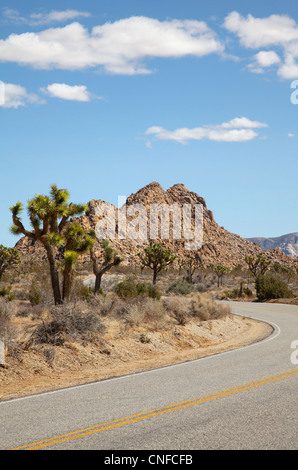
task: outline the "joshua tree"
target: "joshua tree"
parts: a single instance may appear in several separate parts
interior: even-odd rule
[[[289,283],[291,279],[294,275],[294,271],[291,267],[284,265],[281,264],[277,262],[274,262],[272,267],[275,272],[279,274],[283,275],[287,277],[287,282]]]
[[[270,263],[271,265],[271,260],[268,260],[265,255],[265,254],[261,252],[255,257],[251,255],[245,257],[244,259],[248,266],[248,269],[255,279],[256,278],[260,275],[263,275],[268,270]]]
[[[190,256],[185,259],[183,263],[183,267],[185,268],[187,276],[186,279],[187,282],[192,283],[193,281],[193,276],[196,270],[203,266],[201,262],[199,257],[196,255],[194,256]]]
[[[7,269],[11,267],[14,267],[20,263],[20,256],[18,250],[15,248],[8,248],[2,245],[0,245],[0,280]]]
[[[214,270],[217,276],[218,280],[218,287],[220,286],[220,282],[222,286],[222,279],[225,274],[227,274],[228,270],[228,268],[220,264],[214,267]]]
[[[58,189],[56,185],[51,185],[50,196],[38,195],[28,201],[28,213],[33,230],[30,231],[25,228],[20,218],[20,214],[23,208],[22,203],[18,202],[10,208],[12,213],[13,225],[11,228],[12,233],[17,234],[22,234],[30,239],[41,243],[46,251],[48,260],[50,267],[51,280],[55,304],[59,304],[63,303],[63,297],[60,289],[58,268],[56,258],[58,247],[65,248],[68,242],[65,229],[70,217],[76,216],[85,212],[87,206],[69,203],[69,192],[65,189]],[[65,256],[65,265],[70,264],[72,267],[76,257],[66,251]],[[72,244],[72,249],[67,251],[73,252],[76,251],[76,247]],[[64,294],[66,295],[69,288],[65,286],[65,290]],[[66,279],[69,273],[67,268],[65,274]],[[72,255],[72,262],[70,259]]]
[[[73,281],[74,273],[74,267],[78,259],[79,255],[88,251],[94,244],[94,240],[89,231],[86,232],[78,223],[71,223],[66,229],[64,233],[65,245],[64,263],[63,274],[63,291],[62,296],[64,300],[69,298]]]
[[[93,265],[93,270],[95,277],[95,286],[94,293],[96,294],[100,291],[102,276],[104,274],[114,266],[119,265],[123,259],[119,256],[118,252],[111,247],[108,240],[102,240],[103,255],[103,259],[100,264],[95,254],[94,245],[90,246],[90,255]],[[93,239],[95,236],[94,231],[93,233]]]
[[[156,284],[157,274],[168,267],[166,266],[172,265],[175,259],[176,259],[176,255],[169,249],[164,248],[160,243],[154,243],[151,239],[149,246],[145,247],[143,253],[137,253],[140,259],[143,267],[147,266],[153,270],[153,284]]]

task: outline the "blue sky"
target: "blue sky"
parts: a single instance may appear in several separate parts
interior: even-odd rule
[[[298,78],[298,9],[296,1],[250,1],[148,0],[65,1],[11,1],[0,1],[0,107],[1,170],[0,243],[12,247],[18,239],[9,233],[11,222],[10,206],[19,200],[25,203],[37,193],[48,193],[51,184],[69,188],[73,202],[86,202],[92,199],[101,199],[117,204],[118,195],[129,195],[152,181],[157,181],[166,189],[176,183],[181,183],[204,198],[216,221],[230,231],[245,237],[261,236],[272,237],[298,231],[297,214],[297,170],[298,106],[291,101],[291,83]]]

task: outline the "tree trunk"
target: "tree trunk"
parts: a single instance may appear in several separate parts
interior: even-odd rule
[[[94,294],[97,294],[99,292],[101,285],[102,273],[100,272],[98,273],[96,273],[95,285]]]
[[[62,298],[63,296],[63,301],[68,299],[70,295],[71,291],[72,281],[73,274],[73,270],[72,266],[65,265],[63,276],[63,291]]]
[[[53,247],[50,244],[46,243],[44,245],[47,252],[47,255],[50,266],[50,270],[51,280],[54,298],[55,304],[62,304],[63,302],[61,295],[60,287],[59,282],[59,276]]]
[[[156,284],[157,272],[155,269],[153,272],[153,285],[155,285]]]

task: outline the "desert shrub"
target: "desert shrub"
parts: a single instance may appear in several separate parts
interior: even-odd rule
[[[104,333],[104,326],[100,320],[100,318],[92,309],[86,310],[82,307],[85,307],[80,303],[65,303],[62,305],[53,306],[49,309],[47,321],[42,321],[37,327],[33,333],[33,338],[36,343],[44,343],[58,346],[64,344],[67,339],[76,341],[91,342]]]
[[[184,281],[178,280],[171,284],[167,290],[168,293],[180,294],[181,295],[186,295],[192,292],[194,292],[196,291],[196,287],[192,284]]]
[[[193,292],[204,292],[207,290],[205,285],[203,283],[193,284],[190,283],[185,281],[179,280],[177,280],[171,284],[167,290],[168,293],[170,293],[178,295],[187,295]]]
[[[2,286],[0,289],[0,297],[4,297],[9,293],[10,289],[5,286]],[[11,286],[10,287],[11,289]]]
[[[41,304],[34,305],[26,303],[21,303],[17,305],[15,316],[17,317],[21,317],[26,318],[31,317],[32,320],[40,319],[44,310],[44,306]]]
[[[153,324],[157,328],[159,324],[165,320],[165,311],[163,305],[159,300],[153,298],[149,298],[143,302],[142,309],[143,309],[145,314],[144,317],[145,322]]]
[[[132,326],[134,325],[137,326],[144,323],[145,315],[145,310],[142,306],[140,301],[136,302],[127,304],[125,310],[123,310],[124,317],[127,323]]]
[[[251,289],[247,287],[244,287],[243,290],[244,295],[249,296],[247,297],[252,297],[253,295],[253,293]]]
[[[94,297],[94,286],[85,285],[83,281],[80,279],[74,279],[72,289],[71,296],[71,300],[75,300],[76,299],[89,301],[90,300]],[[100,288],[99,294],[103,294],[102,288],[101,290]]]
[[[147,294],[150,298],[159,300],[161,297],[161,293],[159,287],[155,285],[149,284],[147,284]]]
[[[118,317],[125,321],[128,325],[133,326],[146,325],[154,328],[155,329],[159,328],[162,325],[166,318],[166,312],[163,304],[160,300],[151,298],[147,296],[137,296],[139,297],[132,298],[122,302],[118,309],[117,308]]]
[[[8,301],[11,301],[15,299],[15,297],[14,293],[11,292],[12,286],[13,285],[9,285],[7,286],[2,286],[0,289],[0,297],[4,298]]]
[[[115,292],[109,292],[104,295],[96,295],[92,297],[88,303],[91,308],[99,315],[104,317],[107,316],[117,316],[118,312],[123,306],[123,302]]]
[[[189,318],[189,314],[187,301],[186,300],[182,298],[177,296],[173,296],[165,299],[164,302],[165,307],[169,314],[176,319],[179,325],[183,325],[184,326],[187,322]]]
[[[32,305],[36,305],[40,304],[42,299],[42,295],[40,290],[36,284],[32,284],[28,294],[30,303]]]
[[[289,289],[287,285],[281,278],[277,273],[270,272],[263,275],[259,275],[256,279],[255,284],[257,297],[260,301],[274,299],[283,298],[290,298],[294,296],[293,292]]]
[[[206,292],[207,290],[207,289],[206,285],[202,283],[197,283],[199,284],[195,284],[196,290],[197,292],[202,293]]]
[[[230,307],[216,302],[206,295],[195,294],[191,296],[193,301],[192,306],[192,316],[197,317],[202,321],[210,319],[218,319],[224,317],[230,313]]]
[[[28,300],[28,290],[23,288],[15,288],[14,291],[15,299],[20,300]]]
[[[227,289],[223,291],[223,296],[224,298],[228,298],[232,299],[239,298],[240,296],[240,289],[236,288],[229,290]]]
[[[81,299],[89,301],[90,299],[94,297],[94,288],[87,286],[82,285],[78,292],[78,297]],[[99,290],[99,294],[103,294],[103,292],[101,288]]]
[[[114,290],[119,297],[120,298],[124,300],[134,297],[138,295],[137,283],[133,280],[127,279],[117,284],[114,288]]]
[[[189,316],[193,318],[198,319],[201,321],[205,321],[210,319],[215,310],[213,304],[208,300],[202,301],[201,296],[199,295],[193,295],[189,300]]]
[[[136,297],[141,295],[157,299],[160,299],[161,295],[159,288],[155,285],[144,283],[137,282],[131,279],[127,279],[115,285],[114,290],[121,299],[125,300]]]
[[[221,318],[229,313],[229,308],[212,300],[212,299],[205,295],[205,296],[198,293],[193,293],[183,298],[175,296],[164,299],[164,305],[169,314],[175,318],[180,325],[185,325],[188,321],[193,320],[205,321],[211,319]]]
[[[251,289],[247,287],[244,287],[241,293],[241,289],[239,288],[235,288],[231,290],[227,290],[227,289],[222,292],[222,298],[227,298],[234,299],[246,296],[248,297],[252,297],[253,293]]]

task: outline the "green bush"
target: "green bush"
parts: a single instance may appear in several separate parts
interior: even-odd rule
[[[2,286],[0,289],[0,297],[4,297],[10,293],[11,287],[12,286],[5,287],[7,286]]]
[[[192,284],[188,282],[180,280],[176,280],[178,281],[173,282],[167,290],[168,293],[178,294],[182,295],[186,295],[194,292],[198,292],[202,293],[206,291],[207,290],[205,285],[201,283],[196,284]]]
[[[227,289],[223,291],[224,296],[228,298],[233,299],[239,298],[240,294],[240,289],[236,288],[232,289],[234,290],[227,290]]]
[[[10,285],[8,286],[2,286],[0,289],[0,297],[4,297],[6,300],[7,301],[11,301],[15,299],[15,297],[14,293],[11,292],[12,286]]]
[[[257,298],[262,301],[262,300],[266,300],[284,298],[290,298],[294,296],[293,292],[289,289],[286,283],[282,280],[278,274],[274,273],[267,273],[263,275],[259,275],[256,279],[255,283]]]
[[[170,286],[167,290],[168,293],[180,294],[181,295],[186,295],[197,291],[196,287],[194,285],[184,281],[178,280],[173,283]]]
[[[114,288],[114,290],[121,299],[125,300],[139,296],[145,296],[150,297],[156,299],[160,299],[161,295],[159,288],[155,285],[148,284],[144,283],[136,282],[130,279],[127,279],[117,284]]]
[[[147,293],[148,297],[159,300],[161,297],[161,293],[157,285],[147,284]]]
[[[123,300],[125,300],[136,296],[139,295],[137,287],[137,283],[132,280],[127,279],[117,284],[114,288],[114,290],[119,297]]]
[[[246,296],[251,297],[253,296],[253,294],[252,290],[248,287],[244,287],[243,290],[243,292]]]
[[[250,288],[246,287],[244,287],[241,293],[241,288],[235,288],[231,290],[225,290],[223,293],[227,298],[234,299],[240,298],[245,296],[250,297],[252,297],[253,294]]]

